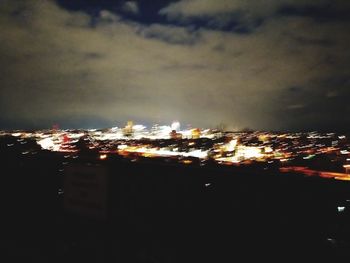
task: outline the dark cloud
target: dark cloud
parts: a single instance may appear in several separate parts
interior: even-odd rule
[[[104,54],[96,52],[88,52],[84,54],[87,59],[102,59],[106,56]]]
[[[300,37],[296,37],[295,40],[297,42],[301,45],[312,45],[321,46],[330,47],[336,44],[330,39],[328,38],[316,38],[308,37],[298,36]]]
[[[119,15],[123,15],[124,18],[134,20],[144,24],[165,23],[166,19],[160,16],[157,16],[159,10],[163,8],[173,2],[175,2],[178,0],[152,0],[152,2],[143,0],[136,0],[132,1],[126,0],[73,0],[75,1],[67,0],[56,0],[57,4],[62,7],[68,10],[73,11],[82,11],[87,13],[93,17],[99,16],[100,11],[107,11],[111,13]]]
[[[280,107],[279,111],[275,111],[276,117],[281,125],[282,129],[297,130],[307,130],[320,129],[325,131],[346,130],[350,123],[350,119],[347,117],[350,113],[350,108],[348,105],[348,99],[350,98],[349,77],[339,76],[328,79],[319,79],[309,83],[309,86],[304,88],[292,87],[280,92],[276,99],[282,102],[285,107]],[[283,121],[283,115],[285,118]]]
[[[172,44],[193,45],[200,41],[200,34],[198,31],[194,31],[188,28],[179,27],[175,26],[165,26],[158,24],[153,24],[142,28],[137,32],[141,35],[146,38],[154,38]]]
[[[133,15],[137,15],[139,12],[139,7],[137,2],[135,1],[126,1],[123,6],[122,9],[125,12]]]
[[[313,19],[318,22],[322,22],[324,23],[334,21],[338,21],[342,22],[350,20],[349,14],[350,8],[349,2],[343,1],[339,1],[327,1],[322,3],[318,5],[317,2],[312,3],[308,3],[304,5],[299,6],[287,5],[281,7],[278,11],[279,14],[286,16],[292,16],[309,17]]]

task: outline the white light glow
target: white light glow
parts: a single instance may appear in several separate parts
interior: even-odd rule
[[[180,129],[180,123],[178,121],[174,121],[171,125],[171,129],[177,131]]]
[[[344,206],[338,206],[337,208],[338,212],[344,212],[345,208]]]

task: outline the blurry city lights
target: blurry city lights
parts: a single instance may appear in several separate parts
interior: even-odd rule
[[[234,139],[230,141],[226,147],[226,151],[234,151],[237,144],[237,141],[238,140]]]
[[[14,142],[8,142],[6,147],[15,147],[19,145],[26,148],[28,144],[27,139],[34,139],[43,150],[68,153],[63,156],[67,161],[71,158],[76,159],[80,150],[81,142],[85,145],[85,149],[99,152],[98,159],[104,160],[112,154],[119,154],[137,161],[139,156],[151,158],[156,157],[171,157],[179,162],[186,164],[194,163],[195,157],[199,160],[198,164],[206,165],[209,159],[216,163],[235,166],[244,165],[261,162],[272,166],[279,165],[282,171],[303,173],[308,176],[320,176],[337,180],[350,181],[350,146],[344,135],[339,136],[334,133],[320,133],[316,132],[300,133],[236,132],[227,132],[223,133],[213,129],[203,129],[188,127],[181,130],[180,123],[176,121],[169,125],[153,125],[149,130],[146,126],[129,121],[123,128],[115,127],[102,130],[92,129],[84,130],[66,130],[54,129],[31,132],[17,131],[8,133],[0,130],[0,136],[8,135],[16,137]],[[344,168],[335,172],[313,170],[307,167],[292,166],[294,159],[301,158],[304,163],[310,163],[316,161],[318,156],[328,155],[332,162],[339,163],[337,167]],[[34,154],[38,152],[25,149],[21,150],[23,156]]]
[[[107,154],[100,154],[99,158],[100,160],[104,160],[107,159]]]

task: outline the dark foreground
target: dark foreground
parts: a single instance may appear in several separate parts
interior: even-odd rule
[[[348,201],[350,197],[350,183],[316,178],[304,178],[300,176],[253,170],[238,170],[214,166],[182,165],[165,164],[154,161],[124,161],[118,158],[101,161],[90,161],[93,159],[69,159],[69,164],[62,164],[66,159],[61,154],[41,153],[29,157],[11,153],[2,153],[1,230],[1,262],[185,262],[230,262],[255,259],[264,260],[327,260],[337,262],[350,260],[350,219]],[[73,212],[67,212],[64,207],[64,194],[59,194],[64,187],[64,170],[73,163],[93,166],[101,165],[108,170],[108,194],[105,219],[96,219]]]

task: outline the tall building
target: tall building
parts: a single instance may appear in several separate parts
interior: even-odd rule
[[[132,121],[128,121],[126,125],[123,129],[123,132],[124,136],[128,136],[128,137],[133,135],[133,123]]]

